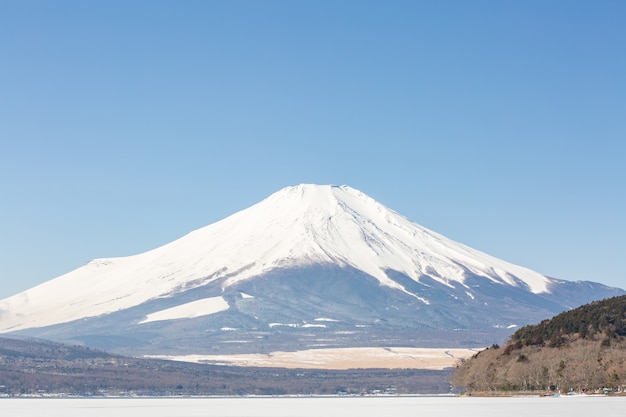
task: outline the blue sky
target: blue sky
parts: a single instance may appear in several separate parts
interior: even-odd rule
[[[623,1],[138,1],[0,1],[0,297],[8,296],[77,268],[93,258],[124,256],[149,250],[249,206],[285,186],[301,183],[349,184],[418,223],[472,247],[551,276],[571,280],[591,280],[626,288],[623,260],[626,255],[626,5]]]

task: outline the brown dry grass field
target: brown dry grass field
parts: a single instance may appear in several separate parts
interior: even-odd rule
[[[289,352],[278,351],[267,354],[207,355],[163,356],[150,356],[154,358],[200,363],[242,366],[294,368],[311,369],[329,369],[338,370],[372,368],[403,369],[420,369],[439,370],[450,367],[454,367],[460,359],[466,359],[481,349],[443,349],[391,347],[389,348],[353,348],[331,349],[317,349]]]

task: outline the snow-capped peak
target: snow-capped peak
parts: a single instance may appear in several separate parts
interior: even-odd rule
[[[550,280],[543,275],[498,259],[448,239],[413,222],[386,207],[359,191],[347,186],[303,184],[282,189],[259,203],[156,249],[134,256],[95,260],[76,270],[0,302],[0,332],[32,327],[39,327],[108,313],[134,306],[154,298],[165,296],[224,278],[224,287],[261,275],[274,269],[315,264],[330,264],[353,267],[370,275],[384,285],[417,297],[424,302],[428,301],[410,292],[386,274],[388,270],[397,271],[416,281],[425,275],[450,287],[463,285],[468,272],[505,285],[524,285],[534,293],[547,292]]]

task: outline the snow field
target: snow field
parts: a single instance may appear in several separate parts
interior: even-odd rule
[[[517,286],[521,283],[534,293],[547,292],[551,281],[543,275],[498,259],[449,239],[425,228],[396,213],[359,191],[347,186],[301,184],[280,190],[259,203],[153,250],[133,256],[94,260],[80,268],[16,295],[0,301],[0,333],[47,326],[124,310],[159,297],[167,297],[226,277],[225,287],[259,276],[277,268],[325,264],[353,267],[379,280],[381,284],[403,292],[429,304],[429,300],[409,291],[386,274],[386,270],[397,271],[416,281],[425,275],[450,287],[463,286],[467,271],[504,285]],[[143,322],[176,318],[195,317],[196,312],[186,304],[177,310],[152,314]],[[242,294],[243,298],[253,298],[255,294]],[[208,311],[204,302],[202,309]]]
[[[604,417],[623,417],[626,406],[626,397],[602,397],[584,396],[551,398],[530,397],[506,398],[417,397],[381,397],[291,397],[285,398],[263,397],[211,398],[159,398],[57,399],[0,399],[0,414],[4,417],[91,417],[307,417],[378,417],[382,416],[399,417],[427,416],[432,417],[528,417],[581,417],[600,414]]]

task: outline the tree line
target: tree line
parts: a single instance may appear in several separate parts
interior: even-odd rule
[[[163,396],[202,395],[287,395],[291,394],[314,395],[363,395],[379,393],[410,394],[429,394],[450,392],[451,369],[442,371],[410,369],[363,369],[345,370],[263,368],[208,365],[119,356],[83,347],[38,341],[0,338],[0,396],[22,396],[59,394],[86,396],[129,395]]]

